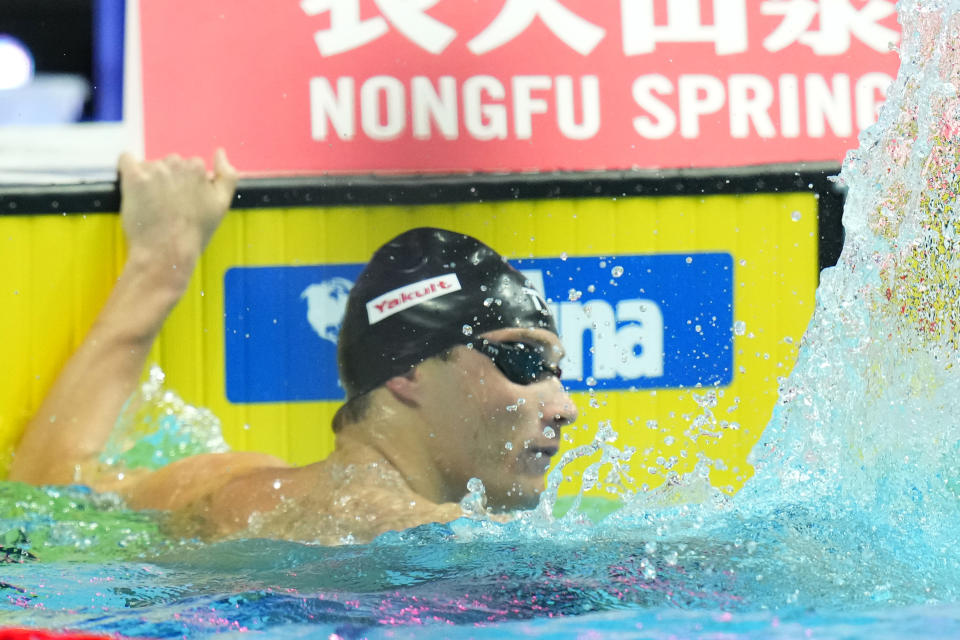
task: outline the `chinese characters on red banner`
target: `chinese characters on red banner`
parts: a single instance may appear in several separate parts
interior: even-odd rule
[[[611,169],[742,165],[774,162],[839,161],[859,131],[872,123],[897,61],[889,49],[899,41],[893,0],[476,0],[281,0],[266,9],[260,3],[209,0],[199,9],[184,0],[146,2],[143,9],[145,106],[148,152],[162,152],[180,137],[174,126],[200,116],[196,136],[239,148],[241,168],[263,171],[462,171]],[[161,27],[191,22],[187,51],[172,53],[184,63],[171,67],[171,47]],[[216,60],[213,73],[203,76],[202,59]],[[175,90],[170,81],[191,89]]]

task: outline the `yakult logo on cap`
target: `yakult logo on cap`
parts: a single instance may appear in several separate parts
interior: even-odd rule
[[[394,314],[432,299],[441,296],[460,290],[461,286],[456,274],[445,274],[400,287],[384,294],[366,303],[369,323],[372,325]]]

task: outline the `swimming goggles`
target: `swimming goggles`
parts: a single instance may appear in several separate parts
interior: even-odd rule
[[[560,379],[562,371],[558,366],[549,362],[545,356],[543,347],[520,342],[492,342],[485,340],[475,347],[479,352],[490,358],[498,369],[511,381],[517,384],[526,385],[541,381],[551,376]]]

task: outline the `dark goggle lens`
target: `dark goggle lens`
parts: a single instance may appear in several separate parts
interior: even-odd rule
[[[490,358],[502,373],[512,382],[523,385],[528,385],[542,380],[550,376],[561,378],[561,369],[547,361],[542,351],[542,347],[536,347],[523,343],[488,343],[482,344],[481,351]]]

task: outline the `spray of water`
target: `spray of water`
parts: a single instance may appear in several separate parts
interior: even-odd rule
[[[960,554],[954,548],[954,526],[960,519],[960,313],[960,49],[960,0],[901,0],[899,17],[903,26],[902,67],[877,124],[862,135],[859,149],[848,155],[840,178],[850,189],[845,212],[846,243],[839,265],[823,274],[815,312],[793,373],[783,382],[773,420],[751,456],[758,474],[733,498],[710,487],[707,478],[714,461],[704,459],[686,476],[673,475],[656,491],[634,491],[629,448],[618,447],[615,429],[603,423],[592,443],[567,453],[551,472],[539,507],[505,526],[487,519],[482,485],[474,482],[463,505],[469,517],[451,525],[459,542],[549,539],[574,545],[610,543],[615,556],[629,545],[646,581],[671,568],[736,576],[737,589],[754,604],[848,604],[853,601],[902,602],[955,599],[960,588]],[[104,459],[129,466],[157,466],[191,453],[223,449],[213,416],[196,412],[163,389],[157,373],[128,407]],[[582,493],[562,518],[553,516],[565,464],[587,455],[600,458],[583,473],[584,489],[604,475],[606,484],[621,484],[624,507],[595,527],[582,515]],[[717,398],[708,392],[696,396],[701,413],[691,425],[691,436],[716,434],[728,427],[713,412]],[[418,540],[415,532],[385,536],[374,546],[409,545]],[[450,529],[441,532],[445,545]]]
[[[904,38],[901,69],[876,124],[861,136],[859,149],[847,155],[840,178],[849,188],[844,215],[845,245],[838,265],[822,274],[814,316],[804,338],[797,366],[782,386],[773,419],[751,457],[758,472],[735,501],[734,510],[749,537],[780,544],[778,552],[801,588],[832,583],[875,600],[919,600],[955,597],[960,555],[955,548],[955,527],[960,515],[957,486],[960,476],[960,226],[960,1],[903,0],[898,7]]]
[[[164,386],[164,374],[159,367],[153,366],[150,371],[148,379],[126,404],[101,455],[101,462],[121,468],[144,468],[157,469],[179,459],[197,454],[230,451],[222,435],[220,421],[210,410],[189,405],[175,393]]]
[[[718,551],[725,557],[724,569],[744,578],[740,587],[754,604],[840,606],[858,603],[951,601],[960,595],[960,557],[954,532],[960,517],[960,41],[960,0],[901,0],[898,12],[904,35],[901,70],[876,125],[862,134],[859,149],[848,154],[839,179],[849,188],[844,216],[845,246],[838,266],[823,272],[815,311],[793,372],[782,384],[774,416],[751,457],[757,475],[733,499],[708,486],[706,478],[714,461],[704,459],[686,477],[674,476],[657,491],[620,494],[627,505],[589,534],[645,541],[652,566],[664,566],[668,560],[695,563]],[[551,473],[539,510],[523,522],[562,537],[579,536],[569,526],[577,520],[578,498],[568,515],[554,522],[551,516],[564,465],[576,457],[599,454],[602,459],[583,476],[588,486],[602,464],[628,469],[629,453],[616,448],[614,430],[602,424],[593,443],[568,452]],[[697,400],[704,412],[697,429],[718,428],[709,392]]]

